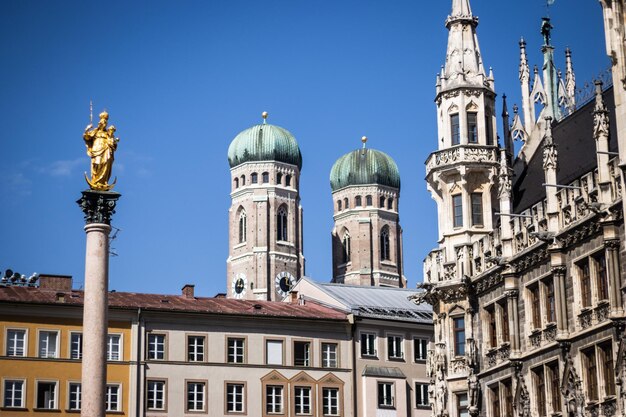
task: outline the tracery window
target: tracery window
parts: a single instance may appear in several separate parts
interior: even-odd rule
[[[245,210],[242,209],[239,216],[239,243],[242,243],[246,241],[247,237],[247,219]]]
[[[287,212],[286,207],[282,206],[278,209],[277,216],[277,240],[282,241],[288,241],[288,225]]]
[[[388,226],[384,226],[381,231],[380,236],[380,244],[381,260],[390,260],[390,249],[389,230]]]
[[[343,237],[342,254],[342,259],[343,263],[347,263],[350,262],[351,252],[351,247],[350,235],[346,232]]]

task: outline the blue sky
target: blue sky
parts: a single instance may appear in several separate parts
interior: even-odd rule
[[[227,225],[230,184],[227,147],[238,132],[260,121],[261,111],[269,111],[269,121],[293,132],[304,154],[301,181],[307,275],[321,281],[330,281],[332,210],[328,172],[336,159],[359,146],[361,135],[369,136],[368,146],[389,153],[399,165],[402,181],[400,215],[404,233],[405,272],[412,288],[422,279],[422,259],[436,244],[436,206],[425,188],[423,163],[436,146],[435,75],[444,62],[447,34],[444,23],[452,1],[382,0],[261,1],[112,1],[106,2],[5,0],[0,3],[0,136],[0,269],[11,268],[27,275],[33,272],[73,275],[75,288],[83,285],[85,242],[83,215],[75,202],[86,185],[82,174],[90,168],[81,134],[89,119],[89,100],[94,101],[94,114],[106,107],[120,139],[113,175],[119,177],[115,190],[123,194],[112,224],[122,230],[113,244],[118,256],[110,258],[110,288],[119,291],[178,293],[185,283],[195,283],[197,294],[209,296],[226,291]],[[472,10],[480,19],[478,34],[485,65],[493,67],[498,100],[506,92],[510,107],[519,100],[519,37],[527,39],[530,64],[541,64],[540,18],[546,13],[545,1],[472,0]],[[550,10],[557,67],[564,68],[564,47],[571,47],[578,84],[582,84],[610,65],[604,49],[601,9],[597,1],[557,0]]]

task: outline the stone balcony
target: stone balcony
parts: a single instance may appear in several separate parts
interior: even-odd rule
[[[433,152],[428,158],[426,162],[426,175],[428,176],[434,171],[439,171],[449,169],[459,165],[485,164],[491,166],[498,165],[499,161],[497,147],[477,145],[458,145],[453,147]]]

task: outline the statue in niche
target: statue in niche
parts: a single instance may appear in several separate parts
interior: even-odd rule
[[[468,388],[469,408],[470,414],[475,415],[478,411],[478,406],[480,386],[477,376],[472,368],[468,377]]]
[[[436,406],[435,415],[441,417],[448,415],[447,410],[447,384],[443,370],[439,369],[437,373],[437,379],[435,385],[435,402]]]

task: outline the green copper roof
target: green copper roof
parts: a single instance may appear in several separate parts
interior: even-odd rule
[[[343,156],[336,161],[331,170],[330,177],[331,188],[333,192],[350,185],[359,185],[374,184],[388,186],[394,188],[400,189],[400,178],[398,169],[396,164],[391,157],[384,153],[373,149],[364,148],[355,150]]]
[[[297,165],[300,170],[302,166],[302,159],[299,147],[293,135],[288,131],[281,127],[269,124],[261,124],[250,127],[238,134],[231,143],[228,150],[228,160],[231,168],[250,161],[277,161],[289,164]]]

